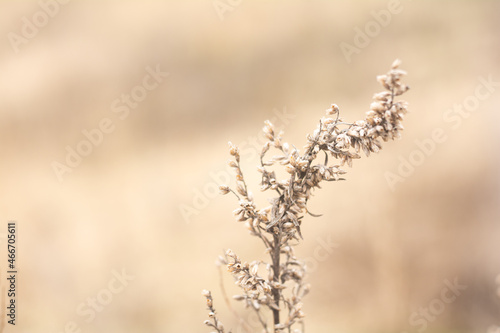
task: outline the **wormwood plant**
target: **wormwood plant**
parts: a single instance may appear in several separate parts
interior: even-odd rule
[[[340,118],[338,105],[333,104],[326,112],[326,117],[321,118],[315,131],[307,136],[307,142],[301,153],[296,147],[283,141],[283,132],[276,133],[274,126],[267,120],[263,129],[268,141],[264,144],[260,157],[260,165],[257,170],[262,174],[261,190],[274,192],[274,197],[269,200],[270,205],[259,210],[256,206],[251,193],[248,189],[240,165],[240,153],[238,148],[230,142],[230,154],[235,159],[228,162],[236,174],[237,188],[234,190],[225,185],[219,186],[222,194],[233,193],[239,201],[239,207],[233,212],[238,221],[245,222],[250,234],[261,240],[270,258],[269,262],[253,261],[249,263],[240,259],[231,249],[218,259],[233,276],[242,293],[233,297],[256,313],[262,328],[262,332],[304,332],[304,314],[302,310],[302,298],[309,292],[309,286],[304,281],[306,266],[294,255],[294,248],[302,238],[301,225],[306,213],[318,217],[307,210],[307,204],[315,188],[319,188],[322,181],[339,181],[345,172],[340,167],[345,164],[351,167],[353,159],[357,159],[361,150],[368,156],[373,152],[377,152],[382,148],[381,140],[386,141],[399,137],[403,127],[401,123],[407,111],[407,103],[403,101],[395,101],[396,97],[406,92],[410,88],[399,80],[406,72],[399,69],[400,61],[395,60],[389,73],[376,77],[386,91],[376,93],[364,120],[349,123]],[[204,322],[218,333],[225,333],[224,326],[217,317],[210,291],[204,290],[202,294],[206,299],[210,318]],[[280,163],[290,175],[287,179],[278,180],[274,171],[269,168]],[[269,159],[265,158],[271,147],[278,153]],[[341,163],[329,165],[330,157]],[[267,318],[272,315],[272,325]]]

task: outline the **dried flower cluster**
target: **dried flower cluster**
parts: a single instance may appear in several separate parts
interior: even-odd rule
[[[398,68],[401,61],[395,60],[389,73],[376,77],[386,90],[373,96],[374,101],[364,119],[353,123],[347,123],[340,117],[338,105],[333,104],[326,112],[326,116],[321,119],[316,130],[308,136],[302,155],[298,149],[283,141],[283,131],[276,133],[274,126],[267,120],[263,129],[268,140],[262,149],[258,171],[262,174],[261,191],[276,191],[276,196],[270,200],[270,205],[261,209],[256,208],[252,195],[248,190],[240,165],[240,153],[238,148],[230,142],[230,154],[235,158],[228,163],[235,170],[237,185],[235,191],[225,185],[220,186],[221,193],[226,194],[232,192],[239,199],[239,207],[233,212],[238,221],[244,222],[251,234],[262,240],[271,259],[270,263],[258,262],[242,262],[240,258],[230,250],[220,260],[234,276],[237,285],[242,288],[243,294],[234,296],[235,300],[244,301],[247,306],[256,311],[264,332],[270,332],[267,320],[261,309],[267,308],[272,314],[272,332],[291,332],[294,325],[300,323],[302,328],[294,328],[294,332],[303,332],[303,326],[302,297],[308,293],[309,286],[304,283],[305,265],[296,258],[293,248],[302,237],[301,224],[306,213],[316,216],[308,211],[307,204],[315,188],[320,188],[321,181],[339,181],[345,172],[340,167],[345,164],[352,166],[352,159],[357,159],[361,150],[368,156],[372,152],[378,152],[381,148],[381,142],[400,137],[400,132],[403,128],[401,123],[407,110],[407,103],[403,101],[395,101],[395,97],[400,95],[410,89],[399,80],[406,73]],[[279,180],[271,167],[278,163],[284,167],[290,176],[286,179]],[[266,155],[272,147],[278,153],[267,160]],[[267,271],[267,276],[263,277],[258,274],[260,265]],[[329,157],[340,160],[340,164],[329,165]],[[325,158],[316,162],[320,154]]]

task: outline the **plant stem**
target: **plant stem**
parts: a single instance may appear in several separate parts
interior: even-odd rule
[[[273,270],[273,281],[279,284],[280,272],[280,249],[281,245],[280,243],[281,235],[281,231],[277,231],[279,232],[273,234],[273,250],[272,254]],[[280,294],[280,289],[276,288],[273,288],[272,291],[276,307],[280,308],[279,307],[279,303],[281,295]],[[277,309],[272,309],[274,321],[274,325],[280,324],[280,311]]]

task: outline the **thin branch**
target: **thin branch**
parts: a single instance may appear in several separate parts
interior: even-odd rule
[[[222,270],[220,265],[218,266],[219,278],[219,284],[226,304],[228,308],[235,317],[239,322],[241,324],[242,324],[246,332],[252,333],[251,328],[246,322],[238,313],[239,312],[235,311],[230,302],[230,300],[227,294],[225,287],[224,287]]]

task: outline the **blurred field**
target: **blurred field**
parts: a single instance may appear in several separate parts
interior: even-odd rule
[[[264,258],[263,249],[230,214],[237,204],[233,198],[213,195],[214,178],[226,178],[227,140],[251,148],[265,120],[286,112],[291,117],[275,123],[286,130],[285,140],[301,148],[330,103],[337,103],[347,121],[362,118],[379,86],[374,77],[387,71],[394,58],[401,58],[412,90],[403,97],[411,103],[402,140],[387,143],[380,154],[355,161],[344,182],[325,185],[310,206],[312,212],[324,214],[321,218],[307,217],[303,226],[304,241],[298,255],[311,261],[311,293],[305,300],[306,332],[416,332],[420,326],[409,322],[410,315],[439,297],[445,281],[457,279],[468,288],[427,325],[426,332],[492,332],[500,323],[500,299],[495,279],[500,273],[499,85],[470,114],[451,122],[444,117],[448,110],[473,95],[481,77],[500,82],[500,1],[401,1],[402,10],[348,63],[339,46],[341,42],[353,44],[355,30],[374,20],[370,12],[388,8],[385,1],[314,1],[244,1],[219,17],[212,1],[137,1],[69,2],[15,53],[7,36],[21,33],[23,16],[30,18],[41,9],[39,2],[0,2],[0,163],[0,226],[17,219],[19,226],[19,294],[18,325],[4,332],[64,332],[66,323],[74,321],[82,332],[210,332],[202,323],[207,317],[201,289],[211,289],[225,327],[237,327],[237,321],[225,306],[214,261],[224,249],[231,248],[245,260]],[[96,129],[103,118],[111,119],[116,128],[59,182],[51,163],[65,161],[67,146],[75,148],[84,137],[81,130]],[[170,75],[121,121],[111,103],[141,84],[147,69],[158,66]],[[406,159],[439,127],[447,136],[414,172],[392,190],[384,174],[397,171],[401,158]],[[117,269],[136,277],[88,322],[77,312],[78,306],[104,289]],[[267,202],[258,190],[257,158],[251,153],[243,165],[260,204]],[[329,239],[338,245],[329,253],[317,258],[318,248]],[[228,274],[223,275],[229,292],[236,291]],[[5,274],[5,248],[2,244],[1,274]]]

